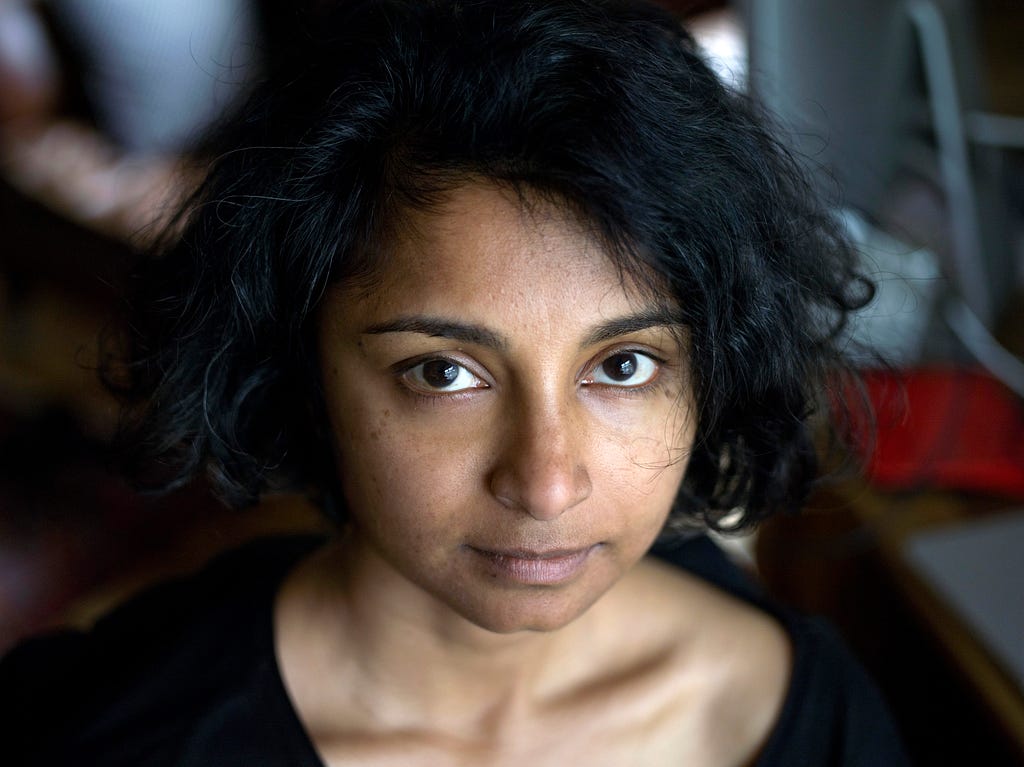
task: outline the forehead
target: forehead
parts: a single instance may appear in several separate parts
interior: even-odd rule
[[[453,189],[427,210],[409,211],[401,217],[389,247],[384,251],[371,291],[360,297],[383,311],[436,309],[436,298],[442,294],[453,312],[503,307],[534,315],[550,312],[552,301],[564,303],[590,301],[597,311],[615,313],[659,303],[620,267],[591,226],[567,207],[537,196],[526,198],[512,190],[487,183],[471,183]]]

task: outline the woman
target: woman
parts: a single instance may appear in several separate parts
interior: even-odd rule
[[[717,83],[671,16],[624,0],[557,0],[553,2],[373,0],[344,4],[253,97],[222,138],[205,184],[188,207],[173,242],[152,262],[136,301],[131,362],[121,383],[132,407],[131,445],[149,481],[171,488],[204,473],[227,502],[242,506],[277,488],[314,494],[340,525],[333,541],[273,541],[223,559],[197,578],[145,595],[82,637],[56,639],[17,651],[6,666],[26,763],[340,765],[344,764],[893,765],[904,761],[878,697],[855,664],[821,626],[761,603],[702,538],[647,556],[661,533],[751,522],[801,502],[816,468],[810,434],[816,384],[836,360],[835,335],[864,292],[848,248],[810,199],[800,175],[743,100]]]

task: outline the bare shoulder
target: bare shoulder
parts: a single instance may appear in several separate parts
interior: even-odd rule
[[[674,649],[664,679],[680,692],[678,707],[699,731],[709,763],[749,763],[767,740],[777,720],[788,690],[792,663],[790,641],[785,629],[773,616],[673,566],[648,558],[639,564],[625,587],[624,600],[649,616],[657,616],[657,627],[651,630],[662,633],[659,640]]]

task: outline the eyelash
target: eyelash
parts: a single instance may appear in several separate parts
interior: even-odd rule
[[[435,406],[472,396],[473,392],[492,387],[484,376],[480,375],[464,362],[452,356],[443,354],[431,354],[404,361],[393,367],[393,372],[401,389],[418,402]],[[436,360],[448,362],[466,370],[475,377],[484,382],[486,386],[447,392],[440,390],[435,393],[428,393],[410,385],[405,381],[408,374],[420,365]],[[653,361],[659,367],[651,380],[639,386],[618,386],[596,382],[584,385],[584,388],[598,388],[617,397],[638,398],[664,387],[663,367],[668,364],[666,359],[654,354],[650,350],[627,347],[604,352],[585,366],[584,370],[591,374],[600,366],[610,358],[621,354],[631,354],[645,357]]]
[[[443,354],[429,354],[399,363],[392,368],[400,389],[419,403],[435,406],[464,399],[476,391],[491,387],[485,377],[478,374],[466,363],[452,356]],[[410,372],[419,366],[432,361],[445,361],[464,369],[476,378],[484,382],[487,386],[449,392],[441,391],[434,393],[428,393],[406,383],[406,378]]]
[[[594,383],[587,386],[587,388],[596,387],[615,396],[631,398],[640,398],[661,388],[665,385],[664,367],[668,364],[668,360],[657,355],[646,349],[628,347],[609,350],[604,352],[586,366],[585,370],[594,371],[606,361],[612,357],[622,354],[631,354],[645,357],[657,364],[657,370],[651,380],[638,386],[616,386],[609,384]]]

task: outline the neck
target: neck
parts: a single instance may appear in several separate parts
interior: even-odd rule
[[[343,539],[316,553],[292,574],[279,596],[277,622],[279,651],[283,673],[296,701],[302,697],[297,685],[317,690],[318,706],[327,710],[355,705],[367,714],[367,721],[378,727],[443,731],[472,738],[493,737],[566,689],[587,664],[583,654],[586,616],[555,632],[519,632],[501,635],[478,627],[397,573],[352,539]],[[325,679],[335,679],[338,684],[326,684]]]

